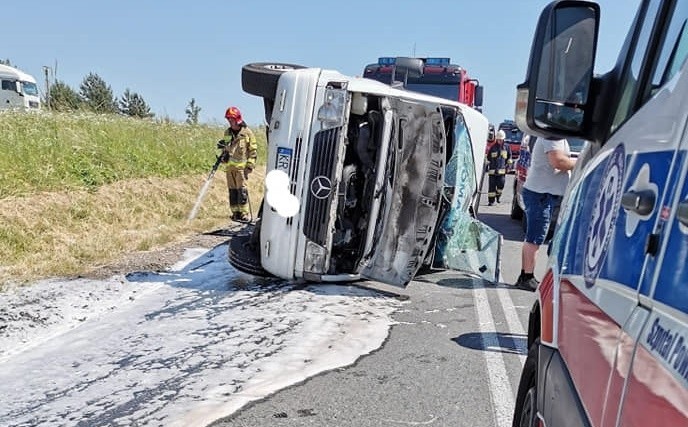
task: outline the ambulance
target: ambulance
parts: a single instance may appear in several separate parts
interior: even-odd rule
[[[590,142],[580,155],[561,208],[546,275],[537,289],[537,300],[530,313],[528,333],[529,350],[518,388],[513,426],[688,426],[688,65],[688,0],[642,0],[614,68],[601,76],[593,73],[600,19],[600,5],[588,1],[562,0],[551,2],[543,11],[537,25],[525,81],[517,87],[516,120],[519,128],[539,138],[580,138]]]

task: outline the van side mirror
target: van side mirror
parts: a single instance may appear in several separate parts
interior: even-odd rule
[[[517,95],[515,117],[517,126],[530,134],[546,138],[552,137],[585,136],[587,124],[592,113],[592,105],[590,97],[599,26],[600,9],[598,4],[587,1],[558,0],[551,3],[543,10],[536,28],[525,82],[517,86]]]

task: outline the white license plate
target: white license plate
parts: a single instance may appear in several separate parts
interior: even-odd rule
[[[281,147],[277,147],[277,156],[275,168],[283,171],[289,174],[290,170],[293,150],[291,148]]]

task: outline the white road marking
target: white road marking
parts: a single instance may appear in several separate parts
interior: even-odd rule
[[[495,422],[495,427],[507,427],[511,426],[513,413],[514,403],[513,391],[510,380],[507,374],[506,366],[501,352],[486,350],[491,348],[499,349],[500,345],[495,334],[496,330],[485,288],[474,287],[473,291],[479,327],[482,337],[486,367],[490,384],[490,390],[494,410]]]
[[[504,312],[508,327],[510,332],[515,335],[522,335],[526,340],[514,340],[514,342],[517,347],[516,349],[519,353],[519,359],[522,365],[524,365],[527,355],[528,350],[527,348],[527,334],[518,316],[513,302],[507,289],[499,288],[501,289],[497,289],[497,293]]]

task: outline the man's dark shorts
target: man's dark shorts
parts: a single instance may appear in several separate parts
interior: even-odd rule
[[[522,196],[525,207],[526,219],[526,232],[525,241],[537,245],[542,245],[545,241],[552,217],[556,208],[561,202],[562,197],[546,193],[539,193],[531,191],[522,187]]]

